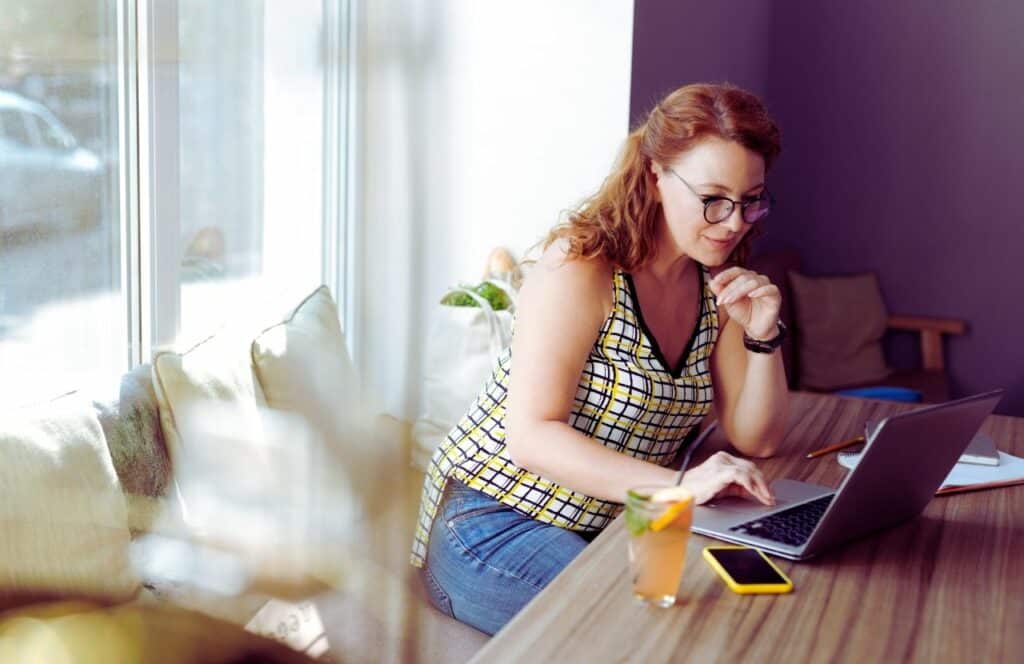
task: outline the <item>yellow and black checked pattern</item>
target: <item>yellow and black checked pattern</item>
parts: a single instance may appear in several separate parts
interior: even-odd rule
[[[710,356],[719,331],[715,298],[708,285],[707,267],[698,269],[702,294],[701,315],[678,366],[670,368],[644,322],[630,275],[617,270],[614,275],[614,306],[601,329],[582,372],[568,424],[614,450],[661,465],[669,465],[710,408],[713,394],[710,373]],[[424,566],[430,529],[448,478],[455,478],[534,519],[580,532],[599,532],[617,516],[623,505],[578,493],[517,466],[509,459],[505,444],[505,406],[511,366],[511,348],[500,356],[493,373],[470,409],[435,452],[427,469],[411,560],[413,566]]]

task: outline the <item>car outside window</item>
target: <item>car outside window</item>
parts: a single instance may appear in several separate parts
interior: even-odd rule
[[[0,109],[0,128],[2,128],[2,135],[5,140],[17,146],[31,147],[32,143],[31,137],[21,112],[13,109]]]
[[[25,113],[23,117],[29,124],[34,126],[36,135],[41,146],[54,150],[65,150],[73,147],[73,139],[64,131],[58,126],[45,117],[32,113]]]

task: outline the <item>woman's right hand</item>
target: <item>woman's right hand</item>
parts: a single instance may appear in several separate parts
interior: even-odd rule
[[[681,484],[693,493],[697,504],[702,504],[719,497],[734,496],[755,499],[766,505],[775,505],[775,498],[768,486],[763,475],[752,462],[736,457],[720,450],[704,462],[685,473]]]

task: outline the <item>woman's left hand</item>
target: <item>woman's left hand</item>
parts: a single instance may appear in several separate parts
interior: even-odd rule
[[[775,337],[778,332],[777,326],[781,304],[781,294],[779,289],[765,276],[740,267],[732,267],[717,274],[709,283],[711,289],[717,298],[717,304],[724,307],[729,316],[738,323],[751,338],[765,340]]]

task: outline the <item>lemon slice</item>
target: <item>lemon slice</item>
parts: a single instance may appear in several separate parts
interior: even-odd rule
[[[649,529],[653,532],[659,532],[675,521],[680,515],[690,507],[693,501],[693,495],[685,488],[677,486],[661,489],[651,495],[651,502],[669,502],[673,503],[658,517],[650,522]]]

